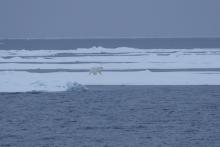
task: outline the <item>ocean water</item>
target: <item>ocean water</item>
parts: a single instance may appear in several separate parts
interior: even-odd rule
[[[131,48],[148,49],[183,49],[204,48],[220,48],[220,38],[138,38],[122,39],[124,38],[118,39],[106,39],[102,38],[104,39],[4,39],[0,40],[0,49],[8,50],[9,49],[26,49],[30,50],[47,49],[69,49],[86,48],[90,48],[95,46],[98,47],[100,46],[104,48],[110,48],[127,47]]]
[[[64,92],[46,93],[42,92],[20,93],[1,93],[0,96],[1,101],[0,106],[0,146],[3,147],[149,147],[219,147],[220,143],[220,86],[98,86],[92,87],[90,86],[88,91],[76,92]]]

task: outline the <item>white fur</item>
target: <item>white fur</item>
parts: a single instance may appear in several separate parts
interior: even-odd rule
[[[95,75],[100,74],[101,76],[103,68],[104,67],[98,66],[100,67],[92,67],[89,72],[89,74],[91,74]]]

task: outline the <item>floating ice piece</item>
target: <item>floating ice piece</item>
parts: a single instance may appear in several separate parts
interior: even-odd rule
[[[66,85],[66,91],[84,91],[89,89],[85,86],[76,82],[68,82]]]

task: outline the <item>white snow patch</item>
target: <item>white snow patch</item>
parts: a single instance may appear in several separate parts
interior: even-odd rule
[[[146,70],[141,72],[105,72],[101,75],[93,76],[88,73],[83,72],[71,73],[64,72],[54,73],[41,73],[15,72],[10,72],[8,71],[4,72],[0,72],[0,92],[21,92],[37,90],[38,91],[67,91],[67,83],[71,82],[75,82],[79,83],[83,85],[220,85],[220,74],[216,73],[217,74],[202,74],[203,72],[168,72],[162,73],[160,72],[156,73],[150,72]]]

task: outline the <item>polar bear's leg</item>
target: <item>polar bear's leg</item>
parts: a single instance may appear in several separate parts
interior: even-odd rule
[[[102,72],[102,69],[104,68],[100,67],[93,67],[95,68],[91,68],[89,72],[89,75],[93,74],[94,75],[100,74],[101,76]]]

